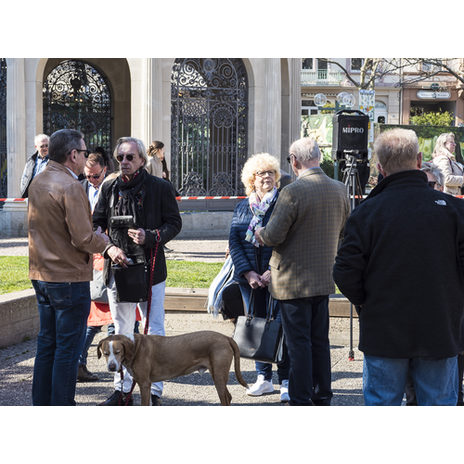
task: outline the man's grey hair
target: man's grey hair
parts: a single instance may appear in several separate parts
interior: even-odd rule
[[[321,153],[318,145],[315,139],[310,137],[305,137],[295,141],[291,144],[289,152],[294,155],[296,159],[300,162],[305,163],[317,159],[319,162],[321,158]]]
[[[419,151],[419,145],[416,133],[412,130],[399,128],[395,128],[381,133],[377,138],[374,144],[374,150],[378,158],[380,164],[386,173],[389,174],[407,170],[415,169],[415,165]]]
[[[83,134],[79,131],[72,129],[61,129],[52,134],[49,140],[49,159],[62,164],[66,161],[69,154],[73,149],[80,149],[81,145],[80,143],[84,138]]]
[[[442,173],[436,166],[431,163],[427,162],[422,163],[421,171],[422,171],[426,173],[428,172],[435,178],[437,183],[439,187],[444,187],[444,177]]]
[[[117,141],[113,154],[113,155],[117,162],[117,159],[118,151],[121,144],[126,143],[132,143],[136,144],[138,153],[140,157],[144,158],[144,167],[148,162],[148,158],[144,144],[141,140],[133,137],[122,137],[117,140]]]
[[[48,142],[49,140],[49,136],[45,134],[39,134],[34,137],[34,144],[37,148],[40,142],[40,141],[46,139]]]

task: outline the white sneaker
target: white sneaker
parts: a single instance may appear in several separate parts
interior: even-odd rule
[[[288,388],[288,380],[282,380],[282,383],[280,387],[280,401],[283,402],[289,402],[290,398],[289,399]]]
[[[246,390],[246,394],[250,396],[260,396],[266,393],[271,393],[274,391],[274,387],[271,381],[267,381],[265,380],[263,375],[258,375],[258,377],[256,383],[251,386],[250,388]]]

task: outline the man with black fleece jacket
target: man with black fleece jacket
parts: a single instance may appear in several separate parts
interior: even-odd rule
[[[357,308],[359,314],[360,334],[359,348],[364,354],[363,388],[365,405],[399,405],[402,401],[408,369],[410,368],[419,405],[456,405],[458,388],[457,354],[464,349],[464,201],[430,188],[425,174],[419,170],[422,158],[416,134],[412,130],[394,129],[383,133],[376,139],[375,150],[379,160],[379,170],[385,178],[352,213],[346,224],[343,244],[339,250],[334,268],[334,279],[340,290]]]

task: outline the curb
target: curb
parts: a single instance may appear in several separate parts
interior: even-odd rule
[[[20,343],[37,336],[39,328],[39,319],[34,289],[29,289],[21,291],[0,295],[0,348]],[[188,313],[207,313],[208,288],[182,288],[166,287],[165,311],[175,313],[183,312]],[[350,317],[350,303],[345,297],[337,295],[331,295],[329,302],[329,317]],[[358,317],[353,307],[353,317]]]

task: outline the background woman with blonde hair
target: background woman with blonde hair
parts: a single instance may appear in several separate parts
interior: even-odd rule
[[[437,139],[432,156],[432,162],[442,173],[444,177],[444,192],[454,195],[461,195],[461,187],[464,183],[464,168],[461,164],[457,162],[454,153],[456,146],[454,133],[442,133]]]
[[[259,317],[265,317],[267,305],[270,297],[268,290],[270,279],[269,261],[272,253],[272,247],[262,246],[255,240],[254,232],[258,228],[266,225],[271,215],[279,193],[277,188],[280,180],[280,173],[279,160],[267,153],[260,153],[252,156],[247,160],[242,170],[241,179],[245,187],[247,198],[238,204],[235,209],[231,225],[229,240],[229,248],[235,271],[234,280],[238,282],[243,299],[245,310],[248,314],[250,295],[254,291],[254,314]],[[272,364],[256,362],[256,368],[258,376],[256,383],[247,390],[247,394],[251,396],[260,396],[266,393],[272,393],[274,389],[272,382]],[[285,402],[289,400],[288,393],[288,357],[284,346],[284,360],[276,366],[280,388],[281,401]],[[277,318],[280,318],[280,312],[277,307]]]

